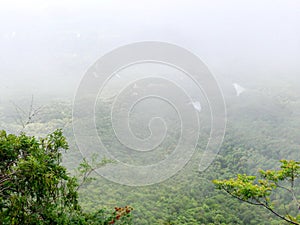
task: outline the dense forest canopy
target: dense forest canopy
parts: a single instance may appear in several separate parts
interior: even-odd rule
[[[82,185],[79,191],[78,199],[82,210],[87,213],[93,213],[96,208],[107,208],[113,211],[114,207],[129,205],[133,207],[133,224],[282,224],[281,220],[276,218],[272,214],[254,206],[248,205],[230,197],[223,193],[216,190],[212,181],[216,179],[222,180],[231,178],[238,174],[256,174],[259,169],[275,169],[279,167],[279,160],[283,158],[298,160],[299,140],[298,142],[300,102],[295,92],[291,91],[290,95],[285,96],[288,101],[283,102],[276,92],[267,95],[263,93],[246,93],[228,103],[228,122],[227,132],[220,153],[206,172],[199,173],[197,169],[201,154],[201,145],[205,145],[205,140],[200,140],[196,151],[192,159],[183,170],[163,183],[142,187],[129,187],[113,183],[92,172],[90,177],[95,179]],[[62,151],[62,162],[71,174],[76,175],[77,167],[82,161],[82,155],[76,147],[74,138],[72,134],[71,113],[71,103],[64,101],[56,101],[44,105],[43,109],[23,131],[30,135],[41,137],[45,136],[52,130],[63,127],[63,131],[69,143],[70,150],[66,152]],[[1,126],[9,132],[15,132],[23,129],[15,118],[19,116],[14,104],[8,104],[2,112]],[[102,101],[97,123],[104,141],[114,147],[111,141],[112,132],[109,119],[105,117],[105,110],[109,110],[109,103]],[[284,192],[278,191],[273,197],[274,205],[285,215],[285,210],[290,211],[293,216],[295,213],[293,205],[286,204],[291,200]],[[298,196],[298,183],[295,183],[295,192]],[[38,143],[39,139],[28,139]],[[254,100],[260,95],[258,102]],[[260,106],[270,104],[265,108]],[[26,101],[30,104],[30,99]],[[9,134],[1,133],[5,136]]]

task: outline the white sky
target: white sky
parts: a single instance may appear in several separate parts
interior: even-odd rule
[[[269,77],[276,76],[283,77],[300,75],[300,0],[268,0],[254,0],[250,1],[230,0],[200,0],[171,1],[167,0],[151,1],[140,0],[58,1],[8,0],[0,2],[0,77],[2,82],[8,89],[13,90],[12,86],[17,84],[22,85],[28,81],[33,89],[40,85],[47,85],[58,80],[67,81],[72,87],[76,86],[87,67],[106,52],[121,45],[137,41],[150,40],[164,41],[177,44],[190,50],[196,54],[219,76],[231,76],[242,80],[255,75]],[[66,84],[61,81],[61,89]]]

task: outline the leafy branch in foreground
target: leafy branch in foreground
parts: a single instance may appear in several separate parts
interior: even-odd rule
[[[260,180],[255,176],[249,176],[245,174],[238,174],[236,178],[232,178],[228,180],[214,180],[213,182],[217,188],[223,190],[229,194],[233,197],[253,205],[260,206],[268,210],[278,217],[287,222],[293,224],[300,225],[300,213],[299,215],[300,205],[299,201],[297,198],[295,187],[295,183],[300,174],[300,162],[292,160],[280,160],[281,165],[279,170],[260,170]],[[276,189],[281,189],[286,192],[290,195],[293,202],[296,206],[297,215],[295,218],[286,211],[286,215],[284,215],[275,209],[273,202],[271,199],[271,195],[274,194]]]

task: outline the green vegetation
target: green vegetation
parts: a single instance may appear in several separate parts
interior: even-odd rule
[[[299,214],[300,204],[296,195],[295,184],[297,184],[297,178],[299,178],[300,172],[300,163],[293,160],[281,160],[281,165],[280,170],[259,170],[261,179],[259,179],[255,176],[250,176],[243,174],[238,174],[236,179],[232,178],[228,180],[214,180],[213,182],[217,188],[225,191],[232,196],[240,200],[248,203],[254,205],[262,207],[268,210],[281,219],[292,224],[300,225],[300,212]],[[276,189],[281,189],[285,192],[285,196],[290,196],[290,199],[287,205],[284,205],[286,215],[281,213],[275,208],[275,204],[276,198],[272,198],[272,194],[275,194]],[[296,216],[292,216],[290,212],[296,212]],[[294,206],[294,210],[290,209]]]
[[[84,160],[75,143],[75,138],[72,132],[72,108],[71,103],[62,101],[49,103],[44,106],[38,117],[34,118],[24,129],[27,135],[35,136],[35,138],[23,134],[19,136],[3,134],[1,143],[8,138],[19,140],[15,143],[20,143],[21,137],[40,144],[42,139],[37,138],[45,136],[57,128],[63,128],[63,132],[68,141],[70,150],[66,152],[61,148],[57,153],[61,154],[58,161],[48,162],[47,166],[42,159],[49,157],[42,154],[46,148],[41,149],[28,158],[34,161],[37,153],[43,156],[39,162],[41,174],[46,172],[57,176],[58,182],[69,183],[72,188],[61,190],[61,192],[74,194],[70,200],[64,203],[65,199],[54,200],[66,205],[66,207],[59,206],[45,209],[45,215],[56,217],[60,211],[63,215],[58,218],[90,224],[94,221],[102,221],[111,222],[112,216],[116,217],[121,212],[126,212],[126,208],[119,209],[114,207],[129,205],[133,207],[132,218],[132,224],[142,225],[149,224],[196,225],[200,224],[211,225],[239,224],[244,225],[280,225],[289,223],[274,215],[270,210],[250,204],[229,196],[226,192],[217,190],[211,180],[225,181],[240,174],[240,179],[259,188],[270,202],[271,208],[291,221],[297,218],[299,211],[290,191],[274,186],[278,185],[291,189],[289,178],[274,182],[280,170],[275,169],[283,165],[279,160],[285,158],[287,163],[299,161],[300,138],[300,100],[297,90],[276,87],[265,94],[261,93],[244,94],[228,102],[228,125],[225,138],[220,153],[209,168],[200,174],[197,168],[207,141],[205,134],[201,136],[196,150],[191,160],[180,172],[163,183],[142,187],[129,187],[110,182],[92,171],[101,165],[94,164],[90,159]],[[109,103],[99,101],[97,106],[101,105],[101,110],[96,110],[96,123],[99,135],[107,148],[113,152],[115,156],[121,158],[130,163],[131,158],[118,151],[120,146],[115,137],[110,122],[110,118],[102,111],[109,112]],[[22,126],[15,122],[16,113],[13,106],[1,108],[0,127],[10,133],[21,130]],[[8,200],[9,196],[3,197],[1,191],[1,216],[7,215]],[[168,148],[162,147],[158,150],[162,156],[170,154],[161,150],[170,151],[175,143],[171,136],[166,144]],[[20,168],[19,162],[24,159],[15,156],[16,164],[6,169],[5,173],[12,172],[14,168]],[[295,179],[293,189],[295,197],[299,200],[299,181]],[[243,174],[254,174],[260,169],[265,172],[255,179]],[[45,193],[47,199],[40,200],[49,205],[53,204]],[[80,162],[87,166],[80,169],[81,173],[77,173]],[[87,141],[87,149],[92,148],[94,144]],[[8,151],[13,147],[6,143],[7,148],[0,147]],[[257,200],[263,200],[264,196],[254,191],[257,196],[262,196]],[[47,170],[51,164],[56,170]],[[258,179],[267,181],[260,185]],[[29,190],[37,187],[28,185]],[[41,182],[46,182],[41,175]],[[48,135],[44,140],[50,140]],[[35,203],[33,196],[30,200]],[[267,171],[274,171],[270,175]],[[84,130],[84,117],[82,124]],[[171,131],[176,133],[175,129]]]
[[[68,150],[68,145],[65,138],[62,134],[62,130],[57,130],[44,138],[37,139],[23,134],[17,136],[12,134],[8,134],[4,131],[0,131],[0,218],[1,224],[67,224],[129,224],[131,219],[130,217],[132,208],[126,206],[125,208],[117,208],[111,212],[101,209],[92,213],[83,213],[78,202],[78,189],[77,178],[70,176],[65,167],[61,165],[61,150]],[[86,181],[88,173],[93,169],[87,161],[83,161],[79,170],[84,174],[83,181]],[[104,160],[101,165],[106,163]]]

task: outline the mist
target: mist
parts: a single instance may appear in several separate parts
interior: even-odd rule
[[[296,0],[264,0],[260,1],[216,0],[157,1],[139,0],[105,0],[25,1],[13,0],[0,2],[0,129],[10,133],[43,137],[60,128],[69,144],[69,151],[62,152],[62,164],[72,176],[78,172],[78,166],[85,160],[93,161],[95,156],[113,161],[90,172],[95,178],[92,182],[80,186],[79,201],[84,211],[90,212],[99,206],[112,209],[116,206],[134,206],[134,224],[281,224],[277,219],[259,209],[250,208],[217,191],[211,181],[217,179],[229,179],[238,174],[256,174],[259,169],[271,170],[278,168],[280,159],[300,160],[300,2]],[[271,198],[279,208],[278,212],[285,216],[287,211],[296,216],[299,210],[284,192],[278,191]],[[298,180],[293,198],[300,196],[300,184]]]
[[[268,86],[269,81],[298,84],[300,50],[300,23],[299,16],[300,4],[296,1],[248,1],[244,2],[234,1],[189,1],[185,2],[171,1],[158,2],[152,1],[129,1],[125,4],[120,1],[89,1],[85,3],[80,1],[57,1],[45,2],[27,1],[26,4],[18,1],[1,2],[0,43],[1,99],[11,98],[33,94],[37,96],[43,95],[72,98],[82,77],[89,67],[100,57],[111,50],[128,43],[150,40],[167,42],[181,46],[191,51],[203,60],[221,84],[239,82],[246,86],[254,87],[258,85]]]

